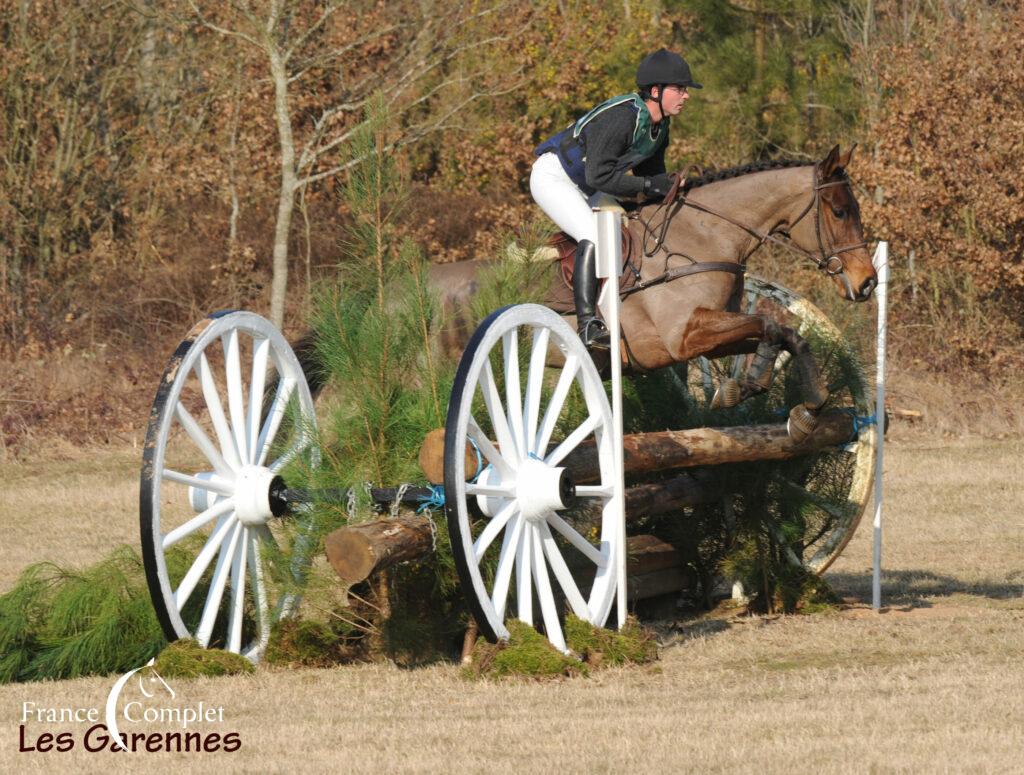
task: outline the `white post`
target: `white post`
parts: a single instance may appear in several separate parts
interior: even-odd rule
[[[883,241],[878,244],[873,260],[878,278],[878,283],[875,293],[878,305],[877,324],[876,401],[875,417],[878,442],[875,477],[875,510],[873,528],[873,557],[872,606],[877,612],[881,607],[881,561],[882,539],[883,461],[885,426],[885,402],[884,375],[887,327],[886,318],[886,299],[889,274],[888,251],[888,243]]]
[[[616,556],[616,578],[618,625],[619,629],[625,624],[627,609],[626,562],[625,550],[626,544],[624,492],[623,430],[622,407],[620,334],[618,280],[622,270],[621,243],[621,220],[624,210],[616,200],[605,195],[596,195],[591,200],[591,204],[596,213],[598,237],[597,246],[597,274],[599,278],[608,278],[598,302],[610,334],[611,390],[614,444],[614,467],[617,485],[614,502],[619,522],[619,545],[622,549]]]

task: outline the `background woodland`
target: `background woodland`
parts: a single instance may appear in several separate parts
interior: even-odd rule
[[[527,191],[533,146],[605,97],[630,90],[639,58],[663,44],[684,54],[702,84],[673,128],[669,167],[722,167],[768,157],[821,158],[833,144],[859,143],[851,171],[870,238],[891,240],[893,264],[892,345],[901,369],[999,391],[1024,363],[1021,341],[1024,288],[1024,8],[1015,0],[622,0],[618,2],[263,0],[233,3],[111,0],[69,5],[51,0],[0,0],[0,455],[47,429],[79,444],[138,435],[163,359],[192,323],[212,310],[241,306],[274,316],[292,337],[306,325],[310,288],[348,263],[372,261],[353,246],[353,207],[338,192],[359,161],[351,145],[372,101],[381,100],[389,118],[375,150],[393,157],[405,175],[408,201],[388,227],[394,249],[408,236],[435,262],[495,256],[509,236],[539,218]]]

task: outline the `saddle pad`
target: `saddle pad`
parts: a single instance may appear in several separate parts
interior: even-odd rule
[[[623,262],[620,275],[619,288],[621,293],[637,284],[637,277],[642,265],[642,239],[632,231],[636,223],[630,219],[622,230],[622,252]],[[563,232],[559,232],[550,239],[548,244],[558,252],[557,260],[560,264],[560,275],[566,288],[571,290],[577,241]]]

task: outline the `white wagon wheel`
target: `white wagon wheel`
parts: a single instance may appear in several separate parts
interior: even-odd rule
[[[509,638],[505,620],[512,615],[528,624],[541,626],[554,647],[567,651],[560,611],[562,597],[575,616],[600,626],[606,621],[615,598],[615,561],[622,550],[613,499],[621,485],[614,476],[612,417],[604,387],[588,353],[571,327],[557,313],[536,304],[521,304],[497,310],[478,326],[461,358],[448,409],[445,439],[445,507],[453,554],[461,585],[482,634],[492,641]],[[560,463],[581,444],[596,444],[601,479],[586,485],[574,485]],[[559,369],[544,370],[551,363],[561,364]]]
[[[820,575],[836,560],[852,537],[871,497],[877,447],[877,424],[856,423],[856,436],[844,447],[822,451],[811,457],[803,473],[795,479],[781,473],[773,492],[794,497],[807,512],[808,533],[805,545],[788,553],[790,561]],[[845,409],[861,419],[874,414],[873,398],[854,350],[837,326],[817,307],[781,285],[747,276],[740,311],[767,315],[779,323],[794,328],[809,341],[815,358],[829,383],[831,395],[826,409]],[[756,402],[778,408],[781,420],[795,395],[786,395],[785,380],[791,361],[784,351],[777,360],[772,390],[765,396],[751,399],[730,410],[707,412],[715,389],[726,378],[738,379],[742,374],[751,356],[732,356],[711,360],[698,357],[688,370],[687,390],[701,412],[715,425],[715,417],[730,417],[740,423]],[[728,510],[744,507],[727,498],[721,504]]]
[[[282,530],[276,517],[284,512],[284,503],[276,497],[283,486],[280,474],[288,465],[316,465],[314,402],[299,362],[284,337],[267,320],[248,312],[215,313],[195,326],[174,352],[163,375],[150,415],[141,474],[140,521],[143,553],[148,585],[158,619],[168,640],[193,636],[203,647],[217,646],[257,661],[267,646],[272,623],[292,610],[294,600],[285,577],[299,568],[279,569],[281,555],[274,533]],[[264,407],[264,392],[274,388],[273,398]]]

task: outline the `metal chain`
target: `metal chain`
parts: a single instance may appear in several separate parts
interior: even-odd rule
[[[391,518],[396,518],[404,496],[411,485],[407,482],[401,484],[396,491],[396,495],[390,507],[390,514]]]

